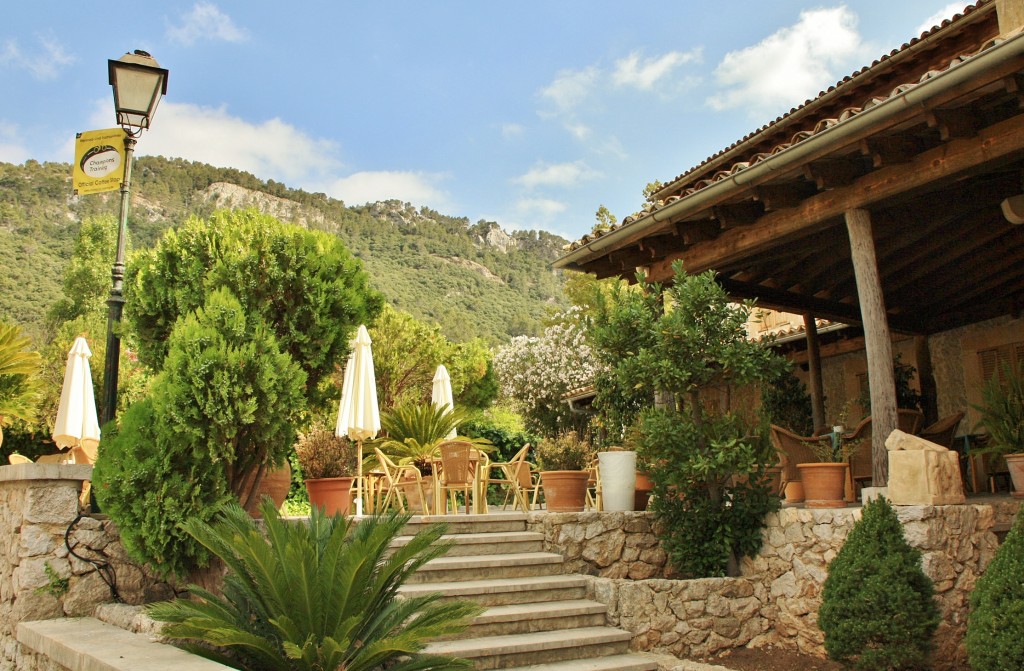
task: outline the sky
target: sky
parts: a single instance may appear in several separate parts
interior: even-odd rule
[[[168,91],[135,153],[181,158],[244,170],[264,179],[338,198],[351,205],[393,198],[467,219],[496,221],[505,229],[543,229],[574,240],[589,231],[602,204],[620,220],[642,207],[644,186],[655,180],[668,181],[967,6],[942,0],[859,0],[845,3],[802,0],[732,0],[728,2],[585,0],[418,0],[167,1],[112,5],[38,0],[5,4],[0,33],[0,162],[72,161],[74,133],[116,126],[106,61],[141,48],[169,70]]]

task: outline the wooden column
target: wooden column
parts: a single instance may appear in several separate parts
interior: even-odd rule
[[[824,399],[819,344],[815,318],[809,313],[804,313],[803,317],[805,328],[808,358],[809,388],[811,401],[813,425],[815,434],[822,434],[826,428],[824,408]]]
[[[938,420],[937,397],[937,386],[934,376],[927,336],[917,336],[914,341],[915,347],[915,355],[917,374],[921,396],[921,408],[924,413],[924,423],[922,427],[933,423]]]
[[[870,212],[862,209],[854,209],[844,212],[851,248],[851,254],[856,280],[865,339],[872,415],[872,467],[873,485],[880,488],[887,485],[888,462],[885,440],[897,426],[897,414],[891,338],[888,325],[871,226]]]

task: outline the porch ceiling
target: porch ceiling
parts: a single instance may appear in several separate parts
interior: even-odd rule
[[[860,309],[843,212],[857,208],[870,210],[885,304],[893,331],[927,334],[1021,310],[1024,305],[1024,225],[1012,225],[1002,216],[1000,202],[1024,191],[1024,35],[990,47],[985,66],[915,103],[902,92],[877,105],[899,106],[886,114],[868,115],[853,125],[856,116],[834,124],[796,161],[786,158],[799,144],[762,160],[756,177],[714,185],[712,197],[697,191],[622,227],[607,237],[578,246],[555,264],[562,267],[630,279],[639,266],[656,282],[670,279],[672,261],[681,260],[690,273],[714,268],[723,286],[735,297],[757,297],[762,306],[860,324]],[[962,63],[933,79],[952,74]]]

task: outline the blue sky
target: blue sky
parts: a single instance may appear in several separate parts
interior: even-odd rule
[[[0,162],[19,163],[28,159],[71,162],[74,132],[115,126],[106,61],[138,48],[148,51],[170,72],[168,92],[136,152],[185,158],[240,169],[308,191],[321,191],[352,204],[395,198],[455,216],[498,221],[505,228],[545,229],[574,240],[590,230],[598,205],[605,204],[620,220],[643,205],[643,186],[657,178],[665,182],[967,5],[943,0],[861,0],[844,4],[798,0],[712,2],[592,0],[302,1],[225,0],[104,5],[37,0],[5,6],[0,31]]]

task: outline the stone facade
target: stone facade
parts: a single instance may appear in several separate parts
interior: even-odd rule
[[[97,604],[114,601],[104,575],[113,581],[122,600],[128,603],[141,603],[174,597],[175,589],[128,558],[114,524],[103,516],[79,518],[79,496],[83,481],[91,476],[91,466],[25,464],[0,467],[0,537],[7,539],[7,545],[0,557],[0,668],[43,668],[23,657],[23,651],[14,638],[17,622],[67,616],[92,615]],[[68,551],[65,534],[74,554]]]
[[[592,575],[591,596],[609,605],[611,622],[634,632],[633,649],[691,657],[706,657],[728,647],[774,645],[824,657],[823,636],[816,623],[828,563],[835,557],[862,510],[858,507],[815,510],[788,506],[768,517],[763,546],[757,557],[742,560],[742,578],[672,580],[654,534],[650,513],[530,514],[529,527],[545,534],[547,549],[565,554],[570,570]],[[965,663],[964,639],[970,592],[998,547],[997,531],[1008,529],[1022,502],[1006,497],[991,497],[953,506],[897,506],[908,543],[922,551],[922,567],[933,581],[942,619],[936,638],[935,669],[962,669]]]

